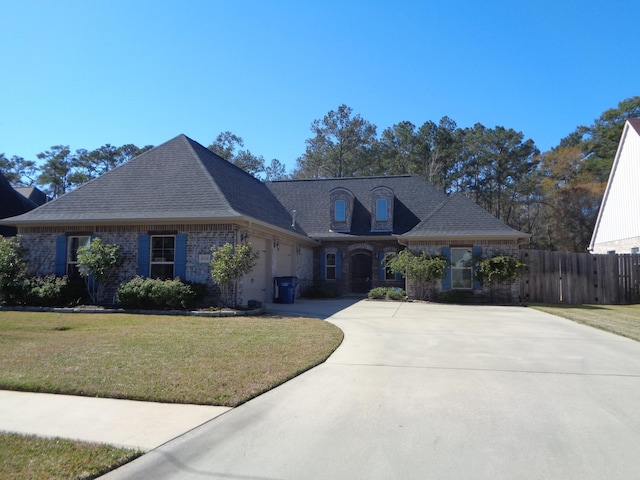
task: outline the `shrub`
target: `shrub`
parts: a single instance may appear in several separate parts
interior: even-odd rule
[[[168,280],[164,280],[136,277],[130,281],[121,285],[118,289],[117,294],[118,301],[123,308],[138,309],[167,309],[169,310],[190,308],[195,302],[197,297],[196,293],[192,287],[178,279]]]
[[[54,275],[50,275],[43,277],[32,277],[24,282],[25,292],[25,297],[23,303],[28,305],[48,307],[65,305],[69,304],[69,282],[67,277],[57,277]]]
[[[525,265],[516,258],[511,256],[503,255],[500,255],[482,260],[478,265],[477,274],[478,278],[483,282],[485,281],[489,283],[502,282],[513,280],[520,276]]]
[[[375,287],[368,292],[368,298],[375,299],[403,300],[406,296],[406,292],[400,288],[392,287],[387,288],[385,287]]]
[[[403,290],[399,288],[389,288],[387,291],[387,298],[391,300],[401,300],[405,298],[407,293]]]
[[[384,287],[375,287],[369,291],[367,297],[373,299],[382,299],[386,298],[387,293],[387,289]]]
[[[312,285],[305,290],[302,295],[303,297],[311,299],[315,299],[336,298],[338,295],[335,287],[326,285]]]
[[[397,254],[388,256],[386,260],[386,264],[393,273],[401,274],[406,278],[412,280],[417,298],[424,299],[428,298],[429,286],[429,282],[443,277],[445,273],[447,265],[447,259],[442,256],[431,256],[423,252],[415,252],[405,249]]]
[[[24,287],[23,282],[28,279],[27,266],[22,257],[23,251],[20,242],[20,237],[4,237],[0,236],[0,299],[10,303],[16,303],[18,297],[22,296],[24,292]]]

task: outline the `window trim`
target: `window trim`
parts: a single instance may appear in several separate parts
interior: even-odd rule
[[[450,251],[451,275],[451,290],[473,290],[474,286],[473,271],[474,271],[473,252],[473,247],[461,246],[463,247],[457,246],[459,247],[451,247]],[[454,250],[464,250],[469,252],[470,256],[468,265],[464,266],[456,266],[453,261],[454,257]],[[455,286],[455,281],[454,271],[469,271],[469,286],[462,286],[464,287]]]
[[[79,276],[78,262],[77,259],[77,251],[80,247],[89,245],[91,241],[91,235],[87,234],[76,235],[68,235],[66,238],[65,273],[71,277]],[[78,239],[78,243],[74,249],[73,243],[74,239]],[[82,243],[83,238],[87,243]]]
[[[334,281],[337,279],[337,252],[325,252],[325,263],[324,267],[325,269],[325,280],[329,280]],[[333,263],[329,263],[330,256],[334,257],[333,258]],[[333,273],[331,277],[329,273],[332,269]]]
[[[346,222],[346,201],[343,199],[337,199],[334,203],[334,221],[337,223],[342,223]],[[342,205],[341,206],[340,210],[339,210],[338,205]],[[338,215],[339,211],[341,213],[341,216]]]
[[[376,222],[384,222],[388,221],[388,200],[385,198],[378,198],[375,200],[376,204],[376,212],[375,214]],[[384,214],[384,216],[381,215]]]
[[[149,262],[149,269],[148,276],[151,278],[160,278],[162,277],[154,277],[152,273],[153,267],[156,265],[172,265],[172,272],[171,276],[162,278],[163,279],[171,279],[175,278],[176,270],[176,259],[177,235],[173,234],[149,234],[149,250],[148,254]],[[154,260],[153,254],[154,250],[154,238],[173,238],[173,260],[169,261],[165,260]],[[169,250],[163,245],[162,250]]]

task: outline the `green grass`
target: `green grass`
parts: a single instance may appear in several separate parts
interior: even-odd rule
[[[314,319],[270,316],[256,317],[214,318],[117,314],[76,314],[13,312],[0,312],[0,389],[67,394],[164,402],[236,406],[274,387],[324,361],[341,343],[343,335],[340,329],[329,323]],[[73,441],[0,433],[0,478],[23,479],[85,479],[94,478],[139,456],[141,452]]]
[[[78,442],[56,438],[52,439],[5,433],[0,433],[0,478],[4,479],[21,480],[44,479],[50,480],[93,479],[136,458],[141,455],[140,451],[118,448],[105,445]]]
[[[325,360],[342,341],[342,332],[332,324],[315,319],[267,316],[251,317],[214,318],[120,314],[80,314],[13,312],[0,312],[0,389],[53,393],[177,403],[236,406],[286,381]]]
[[[640,341],[640,305],[553,305],[531,304],[530,307],[568,319],[576,322],[594,327],[639,341]]]

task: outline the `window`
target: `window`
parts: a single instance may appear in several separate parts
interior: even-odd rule
[[[384,276],[384,280],[397,280],[397,277],[395,273],[393,273],[387,264],[389,260],[390,260],[397,254],[394,252],[388,252],[384,254],[383,260]]]
[[[387,213],[387,199],[377,199],[376,202],[376,221],[387,221],[388,218]]]
[[[175,250],[175,236],[151,236],[150,269],[150,278],[169,279],[174,278]]]
[[[346,220],[346,204],[344,200],[336,200],[335,203],[335,221],[338,222],[345,222]]]
[[[80,236],[71,236],[67,237],[67,253],[66,257],[67,259],[66,274],[71,278],[79,278],[80,276],[78,265],[77,254],[79,247],[88,246],[90,242],[90,236],[86,235]]]
[[[451,248],[451,287],[454,289],[471,289],[473,284],[472,272],[473,264],[472,249],[464,247],[466,248]]]
[[[638,247],[632,247],[631,250],[631,254],[639,254],[640,252],[640,248]]]
[[[336,253],[326,253],[325,262],[325,280],[336,280]]]

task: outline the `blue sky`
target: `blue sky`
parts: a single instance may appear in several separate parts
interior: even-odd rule
[[[589,124],[605,110],[640,92],[640,58],[637,45],[640,1],[545,0],[449,1],[272,1],[0,0],[0,152],[35,160],[36,154],[59,144],[91,150],[105,144],[157,145],[182,133],[207,146],[222,131],[231,131],[245,140],[245,147],[269,161],[275,157],[292,169],[305,148],[312,122],[344,103],[381,131],[405,119],[417,125],[449,115],[462,128],[479,122],[490,128],[499,125],[520,131],[545,152],[580,124]]]

